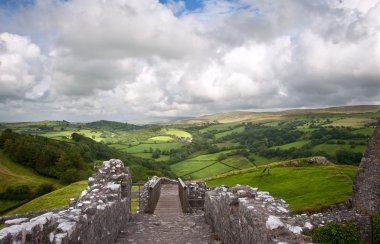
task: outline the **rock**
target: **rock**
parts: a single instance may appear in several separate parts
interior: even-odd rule
[[[269,216],[266,222],[266,228],[270,229],[271,230],[281,227],[285,226],[284,225],[284,224],[279,218],[275,216],[269,215]]]
[[[328,165],[332,163],[325,158],[326,157],[320,156],[318,157],[313,157],[307,160],[308,163],[311,164],[315,164]]]
[[[4,224],[7,226],[15,225],[16,223],[16,225],[20,224],[29,220],[28,218],[15,218],[17,219],[13,219],[5,221]]]

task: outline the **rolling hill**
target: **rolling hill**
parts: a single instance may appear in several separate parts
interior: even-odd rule
[[[262,191],[269,191],[273,196],[284,199],[289,205],[291,210],[295,212],[316,212],[335,204],[343,202],[350,198],[352,193],[352,183],[356,173],[357,167],[354,166],[329,164],[330,165],[316,165],[305,163],[305,159],[298,159],[298,160],[276,163],[240,171],[233,172],[210,179],[206,179],[208,186],[226,185],[231,186],[235,186],[236,184],[249,185],[253,187],[257,187]],[[289,162],[299,162],[293,164]]]
[[[26,185],[30,187],[32,191],[37,189],[41,184],[51,184],[57,189],[64,186],[56,179],[45,177],[38,174],[32,169],[21,165],[16,163],[9,159],[9,157],[4,154],[3,150],[0,150],[0,192],[4,192],[8,187],[15,187],[19,186]],[[24,201],[20,200],[10,200],[0,199],[0,212],[18,205]]]
[[[322,115],[329,114],[335,116],[341,114],[345,115],[350,114],[374,113],[380,111],[380,105],[360,105],[356,106],[352,106],[332,107],[327,108],[307,109],[297,109],[287,110],[275,112],[259,112],[239,111],[229,112],[207,115],[186,119],[179,120],[168,123],[175,124],[183,124],[206,123],[211,123],[215,122],[222,123],[231,123],[254,122],[260,122],[279,121],[289,119],[290,117],[299,116]],[[377,114],[380,116],[380,113]]]

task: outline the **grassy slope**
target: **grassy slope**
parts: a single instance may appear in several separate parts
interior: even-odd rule
[[[45,177],[38,174],[33,170],[27,167],[18,164],[9,159],[9,157],[0,149],[0,191],[4,191],[8,186],[12,186],[24,184],[28,185],[32,187],[36,187],[42,183],[49,183],[53,184],[57,188],[64,186],[58,182],[58,180],[50,178]]]
[[[333,204],[341,202],[351,197],[352,189],[352,184],[357,168],[353,166],[333,165],[331,166],[320,166],[271,168],[270,175],[262,173],[263,167],[259,167],[256,171],[233,175],[208,181],[207,184],[213,186],[225,184],[231,186],[238,184],[247,185],[258,188],[263,191],[269,191],[272,195],[286,200],[292,210],[296,212],[309,211],[315,211]]]
[[[252,112],[243,112],[239,111],[222,113],[209,115],[188,119],[172,122],[173,123],[185,123],[189,124],[194,123],[201,123],[218,121],[220,123],[226,123],[253,122],[270,122],[289,119],[290,117],[306,115],[318,115],[325,114],[330,117],[336,115],[342,114],[344,117],[348,114],[356,114],[350,116],[361,117],[361,114],[368,113],[374,113],[380,110],[380,105],[362,105],[360,106],[353,106],[337,107],[314,109],[296,109],[277,112],[266,112],[262,113]]]
[[[143,153],[145,149],[148,153],[151,147],[154,151],[156,149],[165,150],[176,149],[182,147],[183,145],[184,144],[176,143],[156,143],[158,144],[153,143],[151,144],[140,144],[136,146],[124,148],[123,151],[125,151],[129,153]]]
[[[192,135],[189,133],[183,130],[176,129],[172,128],[167,128],[169,129],[164,129],[162,130],[166,133],[164,134],[171,135],[176,137],[185,138],[192,138]]]
[[[70,198],[75,198],[79,196],[81,192],[85,189],[87,185],[87,181],[81,181],[74,183],[62,188],[37,198],[11,211],[6,213],[5,215],[11,215],[24,213],[34,211],[40,211],[46,209],[50,209],[63,207],[68,205]]]
[[[311,140],[302,140],[298,141],[286,144],[279,146],[275,146],[271,148],[274,149],[278,148],[284,150],[285,150],[289,149],[293,147],[296,148],[300,148],[305,145],[311,142],[309,141]]]
[[[364,153],[367,147],[366,145],[361,145],[354,147],[356,148],[351,148],[350,145],[344,144],[345,145],[335,144],[329,144],[323,143],[325,144],[316,145],[312,150],[317,152],[318,151],[325,151],[332,155],[333,155],[339,150],[345,150],[355,152]]]
[[[156,137],[152,137],[148,139],[148,142],[153,143],[157,142],[158,143],[162,143],[171,142],[175,140],[172,137],[168,136],[154,136]]]
[[[243,132],[245,127],[243,126],[239,127],[238,127],[234,129],[228,131],[215,134],[215,138],[218,138],[216,139],[220,138],[230,135],[234,133],[241,133]]]

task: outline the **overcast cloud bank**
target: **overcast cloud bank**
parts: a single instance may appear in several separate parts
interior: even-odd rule
[[[16,8],[0,8],[0,121],[51,119],[88,120],[115,118],[123,120],[149,116],[188,116],[232,110],[274,109],[362,104],[380,104],[380,1],[370,0],[323,0],[315,1],[293,0],[205,0],[201,8],[192,11],[186,10],[184,2],[170,1],[164,5],[155,0],[141,0],[137,1],[119,0],[108,1],[98,0],[49,1],[38,0],[34,3]]]

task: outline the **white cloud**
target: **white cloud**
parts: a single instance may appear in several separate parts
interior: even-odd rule
[[[102,118],[106,116],[116,116],[120,119],[141,115],[194,115],[225,110],[279,108],[375,103],[380,100],[380,1],[328,0],[313,1],[295,0],[269,0],[205,1],[203,7],[193,12],[185,10],[183,2],[170,2],[166,7],[155,0],[128,1],[76,0],[61,2],[39,0],[36,4],[11,15],[0,11],[0,33],[0,59],[2,63],[0,67],[0,119],[13,107],[22,116],[29,108],[38,106],[39,115],[76,118]]]
[[[25,37],[5,32],[0,34],[0,94],[0,101],[11,97],[18,98],[23,98],[25,94],[36,86],[42,77],[43,69],[43,58],[40,52],[40,48]]]

